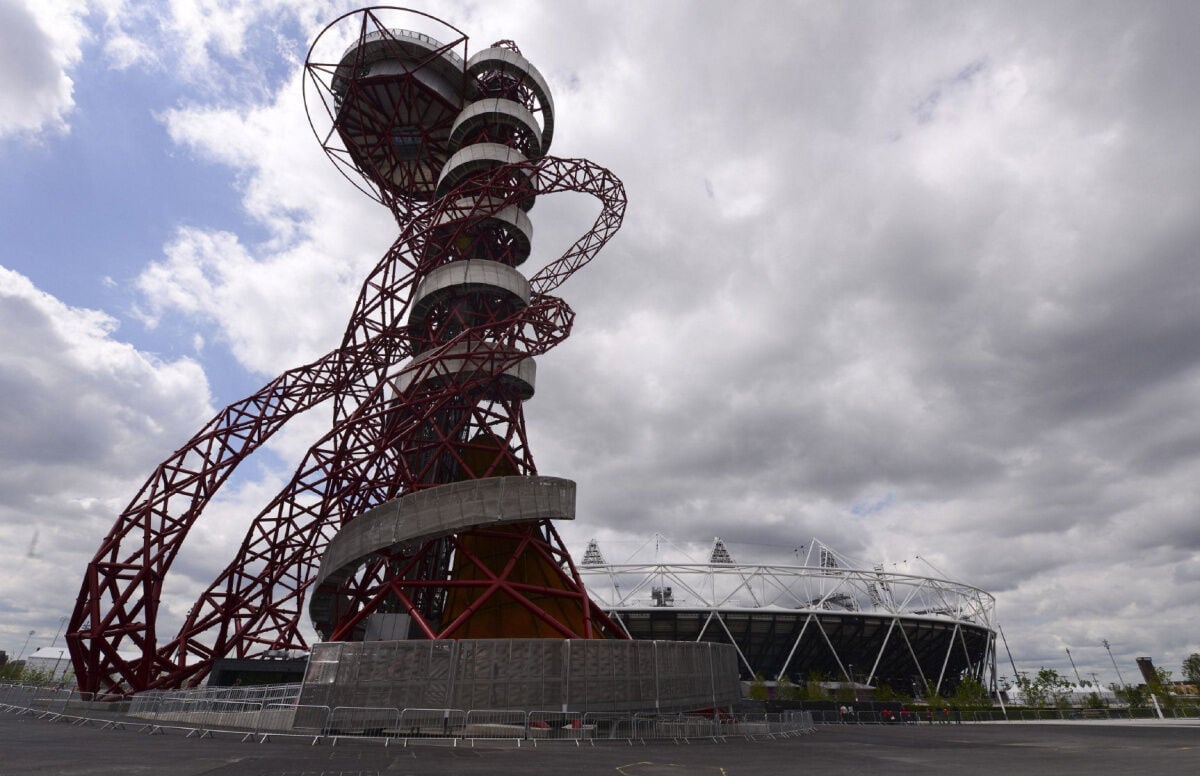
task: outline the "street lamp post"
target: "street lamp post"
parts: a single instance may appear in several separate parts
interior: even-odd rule
[[[30,640],[35,633],[35,630],[30,630],[24,643],[15,661],[19,661],[23,655],[25,650],[27,647]]]
[[[58,675],[57,673],[63,657],[63,650],[60,649],[51,673],[51,680],[56,680]],[[67,616],[63,616],[60,621],[58,628],[50,646],[53,648],[68,618]]]
[[[1110,656],[1110,660],[1113,664],[1122,687],[1125,687],[1126,685],[1111,651],[1110,645],[1107,639],[1103,639],[1102,643]]]
[[[1066,649],[1066,653],[1071,664],[1077,680],[1077,685],[1080,686],[1083,684],[1081,679],[1077,668],[1073,660],[1069,647]]]
[[[54,647],[55,644],[68,618],[67,616],[63,616],[60,620],[60,622],[53,639],[49,647]]]

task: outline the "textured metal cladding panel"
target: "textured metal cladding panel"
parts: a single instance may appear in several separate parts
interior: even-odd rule
[[[567,697],[572,708],[587,708],[589,703],[588,692],[588,654],[586,648],[587,642],[575,640],[565,642],[568,649],[569,666],[565,683]]]
[[[461,685],[470,689],[473,703],[466,708],[499,708],[503,701],[499,696],[503,695],[505,680],[503,666],[497,659],[495,644],[491,642],[464,641],[459,643],[460,652],[463,656],[459,661],[456,671],[456,686]]]
[[[358,705],[352,702],[347,704],[347,700],[353,701],[357,696],[357,664],[356,645],[347,644],[342,651],[338,666],[337,679],[330,689],[329,698],[329,705],[333,706],[350,705]]]
[[[561,645],[547,643],[543,646],[539,655],[540,667],[535,702],[538,708],[547,709],[558,708],[562,702],[562,690],[565,670],[564,653]]]
[[[478,668],[475,663],[476,643],[468,641],[455,646],[453,663],[451,667],[452,674],[455,678],[452,697],[449,705],[461,708],[473,708],[476,701],[475,695],[474,678]]]
[[[632,677],[634,687],[632,691],[636,697],[654,698],[655,692],[655,659],[653,642],[632,642],[638,645],[633,651],[635,662]]]
[[[411,697],[417,702],[407,702],[405,706],[412,707],[439,708],[452,705],[452,684],[456,672],[457,652],[455,643],[433,642],[399,642],[403,644],[415,644],[420,646],[413,649],[413,666],[424,666],[424,675],[413,675],[411,679]]]
[[[537,704],[539,708],[557,708],[562,702],[562,692],[565,669],[565,658],[564,646],[566,642],[560,642],[556,644],[546,644],[539,656],[541,669],[539,675]]]
[[[520,671],[521,666],[513,660],[513,645],[500,642],[489,642],[485,646],[487,653],[487,672],[484,677],[490,679],[489,696],[490,707],[496,709],[510,708],[519,703],[518,699],[524,694],[526,685],[534,680],[535,675]]]
[[[380,706],[400,708],[493,708],[556,709],[566,702],[573,711],[653,711],[657,692],[662,710],[684,710],[732,703],[740,696],[736,654],[731,646],[689,642],[641,642],[592,640],[521,639],[507,640],[373,642],[342,645],[338,685],[305,685],[302,695],[305,704],[340,706]]]
[[[521,640],[510,644],[506,652],[506,659],[503,669],[506,693],[507,707],[516,708],[531,708],[541,700],[541,685],[540,668],[548,651],[547,647],[556,648],[558,644],[546,643],[538,643],[532,640]]]
[[[724,692],[728,694],[732,693],[735,697],[740,694],[739,663],[735,650],[729,645],[720,645],[723,647],[718,652],[721,662],[715,675],[724,679]]]
[[[703,700],[706,696],[711,698],[711,683],[707,661],[707,655],[700,649],[688,648],[693,643],[659,642],[660,697],[665,701],[663,705],[673,707],[695,703]],[[700,657],[704,658],[702,665]]]

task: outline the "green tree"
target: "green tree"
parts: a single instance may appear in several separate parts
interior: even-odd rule
[[[1175,695],[1171,692],[1171,671],[1159,667],[1154,667],[1154,677],[1147,687],[1148,691],[1153,694],[1163,708],[1170,709],[1174,708],[1176,701]]]
[[[1192,653],[1183,661],[1181,673],[1184,678],[1190,683],[1194,685],[1200,685],[1200,653]]]
[[[973,707],[990,705],[990,695],[987,689],[975,677],[965,677],[958,684],[953,697],[953,704],[957,707]]]
[[[786,674],[779,677],[776,686],[776,699],[786,701],[798,700],[799,689]]]
[[[760,673],[756,673],[749,687],[749,695],[750,699],[758,701],[764,701],[768,699],[768,692],[763,675]]]
[[[1126,704],[1130,709],[1140,709],[1145,707],[1148,701],[1146,692],[1140,687],[1134,686],[1121,686],[1113,683],[1110,687],[1119,700]]]
[[[10,682],[31,685],[44,685],[50,682],[50,672],[42,672],[31,668],[23,662],[9,662],[0,667],[0,682]]]
[[[823,686],[823,675],[818,671],[810,671],[806,685],[805,695],[808,700],[826,700],[825,690]]]
[[[1033,707],[1041,706],[1045,704],[1045,698],[1041,687],[1039,686],[1024,673],[1020,673],[1016,678],[1015,684],[1020,691],[1024,701],[1025,705]]]
[[[890,702],[896,700],[896,692],[888,684],[884,683],[874,687],[874,700],[881,702]]]
[[[1067,679],[1053,669],[1041,667],[1033,679],[1024,674],[1019,676],[1016,683],[1024,696],[1026,705],[1034,707],[1055,706],[1064,704],[1067,700],[1070,683]]]

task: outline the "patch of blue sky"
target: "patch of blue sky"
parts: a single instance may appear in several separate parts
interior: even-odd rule
[[[0,144],[0,157],[10,184],[0,187],[0,230],[7,236],[5,264],[29,276],[38,287],[73,305],[93,306],[100,290],[111,301],[113,293],[130,292],[132,281],[148,262],[161,258],[163,248],[178,226],[191,224],[234,231],[247,240],[261,239],[266,233],[242,211],[235,173],[226,167],[196,158],[175,146],[155,114],[175,102],[182,92],[161,73],[137,69],[118,71],[84,65],[75,72],[75,108],[70,117],[70,134],[48,137],[38,146],[11,139]]]
[[[145,327],[135,315],[139,295],[134,280],[147,265],[163,258],[165,246],[181,226],[235,232],[246,245],[268,238],[266,230],[243,210],[237,171],[174,144],[158,114],[169,108],[193,100],[209,101],[213,97],[206,89],[174,78],[170,65],[113,69],[106,66],[96,45],[92,45],[73,72],[75,106],[69,117],[70,133],[46,136],[37,143],[19,139],[0,140],[0,157],[6,185],[0,186],[0,232],[6,239],[0,263],[29,277],[36,286],[71,305],[102,309],[121,323],[115,337],[161,358],[200,357],[218,403],[227,403],[255,391],[264,379],[241,370],[207,323],[165,316],[155,328]],[[276,30],[258,30],[247,43],[257,51],[245,58],[262,68],[248,78],[257,83],[237,96],[232,89],[224,97],[245,102],[265,98],[294,72],[292,60],[286,37]],[[238,80],[239,62],[215,69],[220,78]],[[197,333],[205,340],[205,354],[198,354],[193,343]]]
[[[246,29],[242,53],[235,54],[209,49],[210,71],[204,74],[194,72],[193,79],[211,90],[206,99],[214,104],[223,106],[268,101],[281,84],[293,78],[305,60],[310,34],[291,15],[281,15],[267,23],[253,24]]]
[[[887,495],[874,501],[860,501],[856,502],[850,507],[849,511],[856,516],[865,516],[875,514],[884,511],[895,503],[895,494],[889,492]]]

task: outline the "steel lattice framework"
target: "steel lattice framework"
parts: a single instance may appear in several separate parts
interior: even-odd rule
[[[551,293],[597,254],[620,226],[625,206],[623,185],[612,173],[588,161],[546,156],[553,132],[553,103],[543,78],[508,40],[466,57],[467,36],[430,16],[403,10],[424,24],[441,24],[445,39],[388,27],[381,18],[404,9],[369,8],[339,17],[316,38],[305,65],[305,99],[314,131],[326,152],[354,184],[393,211],[401,234],[363,284],[340,347],[314,362],[284,373],[247,398],[228,406],[159,466],[117,520],[87,568],[67,637],[80,689],[110,697],[199,681],[220,657],[251,657],[269,650],[307,648],[299,629],[306,594],[327,545],[341,526],[374,507],[422,490],[465,480],[538,473],[526,439],[522,402],[533,394],[533,360],[567,338],[574,318],[569,305]],[[573,564],[548,519],[492,530],[470,530],[377,556],[339,589],[334,638],[346,638],[373,611],[402,611],[411,617],[416,637],[448,638],[497,636],[624,637],[602,611],[592,607]],[[290,481],[253,520],[236,556],[196,600],[178,633],[165,640],[155,626],[164,579],[189,532],[236,467],[293,417],[332,399],[333,425],[307,452]],[[591,229],[526,281],[516,269],[530,253],[531,227],[526,213],[536,197],[575,191],[598,199],[601,211]],[[340,36],[351,43],[339,56],[320,53]],[[499,621],[511,632],[494,633]]]
[[[605,563],[598,549],[581,570],[597,605],[604,607],[632,638],[729,642],[737,648],[744,679],[760,674],[771,681],[787,675],[802,683],[813,671],[831,679],[872,685],[885,683],[902,692],[945,693],[967,675],[995,689],[996,634],[995,599],[990,593],[966,584],[935,577],[885,571],[882,566],[866,570],[815,539],[810,542],[804,566],[750,565],[733,562],[719,539],[709,563]]]

